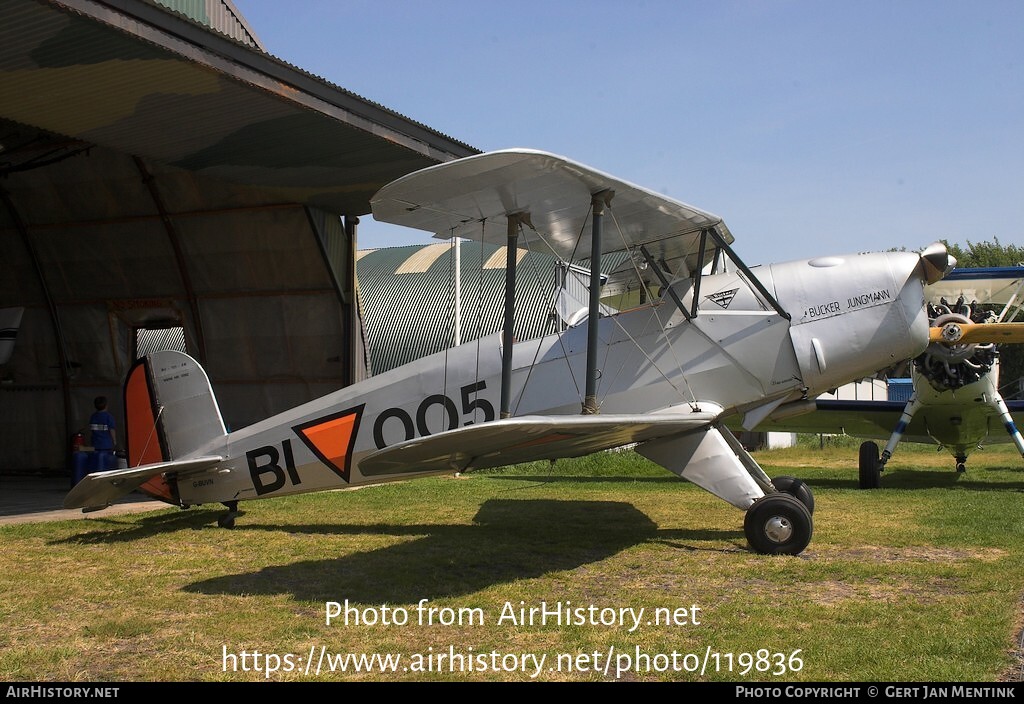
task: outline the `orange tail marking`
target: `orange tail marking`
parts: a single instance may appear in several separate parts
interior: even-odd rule
[[[352,453],[357,434],[363,406],[361,405],[292,428],[314,454],[346,482],[350,482]]]
[[[141,360],[131,370],[125,384],[124,393],[124,407],[126,411],[126,444],[129,468],[168,460],[163,451],[154,410],[154,404],[148,381],[148,364]],[[171,490],[162,476],[157,476],[142,484],[138,489],[151,496],[170,502],[175,503]]]

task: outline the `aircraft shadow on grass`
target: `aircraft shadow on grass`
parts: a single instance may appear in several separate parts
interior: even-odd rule
[[[413,603],[424,598],[434,599],[469,594],[497,584],[538,577],[554,571],[569,570],[606,559],[630,547],[651,540],[744,540],[740,531],[659,531],[656,524],[630,504],[621,502],[536,500],[488,500],[481,506],[472,525],[360,526],[251,526],[244,528],[327,534],[380,533],[390,535],[427,535],[381,549],[338,557],[265,567],[257,571],[203,580],[184,587],[186,591],[207,594],[289,594],[297,600],[324,602],[347,599],[356,603]]]

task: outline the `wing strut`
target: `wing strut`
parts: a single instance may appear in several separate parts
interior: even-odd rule
[[[597,399],[597,383],[599,376],[597,361],[600,312],[602,237],[605,208],[609,206],[615,192],[606,189],[592,194],[591,206],[593,210],[590,260],[591,270],[589,298],[586,385],[584,401],[581,412],[585,415],[597,414],[599,410]]]
[[[746,277],[748,282],[756,288],[757,290],[779,315],[787,320],[792,320],[791,315],[783,309],[776,299],[772,296],[760,281],[734,252],[714,226],[709,231],[715,241]],[[703,251],[701,251],[698,262],[702,264]]]
[[[645,246],[641,244],[640,251],[645,259],[649,267],[659,279],[662,289],[670,295],[677,307],[687,320],[692,320],[693,317],[681,300],[675,290],[670,286],[670,282],[664,273],[659,263],[654,260]]]
[[[507,215],[506,269],[504,311],[504,318],[500,404],[500,419],[511,418],[511,381],[515,318],[515,288],[517,257],[517,241],[520,225],[524,223],[530,226],[529,213],[521,212]]]

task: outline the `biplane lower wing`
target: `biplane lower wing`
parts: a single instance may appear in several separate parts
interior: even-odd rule
[[[613,415],[547,416],[524,416],[464,427],[398,444],[371,454],[359,463],[360,472],[368,476],[390,475],[436,471],[458,471],[496,467],[538,460],[575,457],[602,450],[705,429],[721,415],[721,408],[682,413]]]
[[[64,508],[98,509],[106,507],[115,500],[138,488],[152,478],[175,472],[179,476],[201,472],[209,469],[223,460],[221,456],[205,456],[195,458],[155,463],[132,468],[93,473],[85,476],[66,496],[63,503]]]
[[[858,401],[818,399],[815,403],[815,410],[780,421],[765,421],[757,426],[756,430],[766,432],[788,432],[832,434],[845,434],[856,438],[885,440],[889,437],[901,419],[906,403],[901,401]],[[902,433],[902,440],[934,445],[937,441],[929,434],[928,425],[929,412],[918,412]],[[986,442],[993,443],[1011,442],[1011,437],[1000,431],[998,415],[986,404],[981,404],[990,411],[992,426]],[[1024,401],[1007,401],[1007,406],[1017,425],[1024,425]]]
[[[762,432],[788,432],[822,434],[844,434],[859,438],[887,438],[900,419],[906,403],[902,401],[858,401],[817,399],[813,410],[777,421],[767,420],[757,425],[755,430]],[[915,427],[920,424],[915,421],[914,426],[908,428],[905,437],[909,441],[927,443],[933,442],[923,427]],[[742,430],[738,420],[727,424],[735,430]]]

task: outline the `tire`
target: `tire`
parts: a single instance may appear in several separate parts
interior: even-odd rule
[[[810,513],[802,502],[788,493],[776,492],[762,497],[753,503],[747,510],[744,522],[744,529],[748,542],[753,550],[761,554],[780,555],[796,555],[803,551],[809,543],[813,532],[813,521]]]
[[[810,487],[804,481],[792,476],[784,475],[773,479],[772,482],[778,491],[792,495],[803,503],[807,508],[809,513],[813,515],[815,506],[813,494]]]
[[[867,441],[861,444],[859,451],[859,487],[862,489],[875,489],[880,488],[881,483],[880,457],[877,443],[871,441]]]

